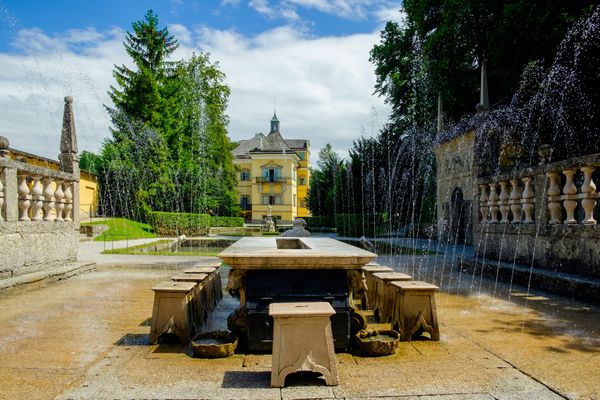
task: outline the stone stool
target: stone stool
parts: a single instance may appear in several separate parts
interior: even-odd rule
[[[299,371],[310,371],[321,373],[325,379],[327,385],[338,385],[337,361],[335,356],[330,318],[335,312],[328,302],[307,302],[305,303],[270,303],[269,308],[269,315],[274,318],[271,382],[271,387],[283,387],[288,374]]]
[[[369,263],[361,268],[365,276],[367,287],[367,296],[370,307],[373,308],[375,304],[374,302],[376,297],[374,277],[373,276],[374,273],[383,272],[393,272],[392,268],[374,263]]]
[[[375,301],[373,305],[373,308],[378,315],[381,323],[389,322],[391,315],[393,304],[393,300],[394,298],[392,290],[389,284],[394,281],[411,281],[412,277],[403,273],[395,272],[378,272],[373,274],[375,289]]]
[[[167,332],[171,331],[176,334],[182,344],[187,344],[190,339],[190,307],[194,297],[194,293],[193,289],[197,285],[193,282],[174,282],[169,281],[162,282],[152,288],[155,293],[152,320],[150,335],[150,344],[156,344],[160,335]]]
[[[209,313],[206,304],[205,287],[204,282],[208,276],[207,274],[184,274],[172,277],[171,280],[178,282],[191,282],[195,283],[194,292],[194,299],[191,305],[191,319],[190,324],[193,328],[193,332],[194,334],[202,332],[205,323]]]
[[[431,335],[431,339],[435,341],[439,341],[439,330],[434,292],[438,290],[437,286],[421,281],[410,281],[408,282],[391,282],[390,286],[395,291],[395,296],[391,322],[392,328],[398,330],[400,333],[402,341],[410,341],[413,335],[418,332],[427,332]]]
[[[220,271],[218,267],[208,266],[196,266],[192,268],[184,270],[184,273],[188,274],[203,273],[208,274],[208,283],[205,284],[206,290],[206,296],[208,300],[207,306],[211,312],[214,309],[223,296],[222,287],[222,283],[220,275]]]

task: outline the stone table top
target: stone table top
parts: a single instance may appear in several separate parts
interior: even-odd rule
[[[222,252],[218,256],[233,269],[359,269],[377,257],[375,254],[331,238],[316,238],[312,237],[292,238],[268,237],[246,237],[237,241]]]
[[[271,303],[269,306],[269,315],[275,317],[300,317],[323,316],[329,316],[335,314],[335,311],[328,302],[296,302],[294,303]]]

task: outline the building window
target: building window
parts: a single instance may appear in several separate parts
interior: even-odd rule
[[[305,152],[299,152],[298,155],[300,159],[301,160],[305,160],[306,154]]]
[[[299,180],[299,185],[303,186],[303,185],[307,184],[305,183],[305,179],[304,177],[300,177]]]
[[[250,204],[249,197],[247,196],[243,196],[242,195],[240,204],[242,209],[243,210],[250,210]]]
[[[241,171],[240,175],[241,181],[249,181],[250,179],[250,171],[246,169],[245,169]]]
[[[262,199],[262,204],[265,205],[282,205],[281,196],[277,196],[271,195],[269,196],[263,196]]]
[[[307,206],[306,202],[305,200],[301,200],[300,203],[300,207],[302,208],[306,208]]]
[[[293,198],[293,206],[296,206],[296,196],[294,193]]]
[[[281,168],[276,168],[271,167],[267,168],[263,168],[263,178],[268,182],[276,182],[281,176]]]

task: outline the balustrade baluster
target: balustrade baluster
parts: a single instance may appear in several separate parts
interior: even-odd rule
[[[585,213],[585,217],[583,223],[587,225],[593,225],[598,222],[594,219],[593,213],[597,203],[596,196],[596,186],[593,180],[592,175],[596,167],[590,166],[585,166],[580,169],[584,175],[584,181],[581,187],[582,197],[582,206]]]
[[[41,182],[41,177],[37,176],[33,176],[34,183],[32,189],[32,198],[33,202],[32,207],[32,221],[38,221],[42,220],[43,195],[43,190]]]
[[[19,183],[18,187],[19,199],[18,203],[19,213],[19,221],[30,221],[29,212],[31,195],[30,197],[30,189],[27,180],[29,176],[22,174],[18,176]]]
[[[62,186],[63,186],[63,180],[56,180],[56,188],[54,193],[55,203],[56,216],[55,221],[63,221],[63,210],[65,206],[64,201],[63,203],[64,194]]]
[[[563,224],[577,224],[574,214],[577,206],[577,189],[574,183],[574,179],[573,178],[576,172],[576,169],[567,169],[562,172],[566,179],[565,184],[563,188],[563,195],[560,197],[563,201],[563,206],[566,211],[566,218]]]
[[[535,194],[533,190],[531,177],[523,177],[522,181],[524,185],[524,189],[521,196],[521,201],[522,209],[524,214],[524,218],[523,223],[528,224],[533,224],[534,222],[533,216],[535,207],[534,202]]]
[[[512,214],[512,223],[514,224],[521,223],[521,212],[522,208],[520,202],[522,193],[519,184],[519,179],[515,178],[511,180],[511,187],[512,187],[509,199],[510,207]]]
[[[480,195],[479,204],[481,217],[481,221],[483,222],[487,222],[488,210],[487,201],[488,203],[488,195],[487,191],[488,185],[484,184],[479,184],[480,190]]]
[[[550,224],[561,224],[561,216],[562,206],[560,200],[561,190],[559,184],[559,172],[549,172],[546,174],[549,180],[548,193],[548,207],[550,214]]]
[[[499,197],[496,189],[498,185],[495,183],[489,184],[490,189],[490,193],[488,203],[489,208],[490,212],[490,223],[498,223],[498,213],[499,209],[498,204]]]
[[[44,188],[43,192],[44,198],[44,207],[43,205],[44,213],[44,221],[53,221],[56,217],[52,214],[55,205],[54,200],[54,190],[52,187],[52,179],[49,177],[45,177],[43,180],[44,184]]]
[[[500,207],[499,207],[501,215],[501,223],[509,223],[509,200],[508,185],[508,181],[501,181],[500,184],[501,189],[499,197],[499,201]]]
[[[72,186],[72,182],[65,182],[64,187],[65,187],[64,192],[64,199],[65,207],[63,213],[63,219],[68,222],[72,221],[72,215],[73,205],[72,198],[73,200]]]

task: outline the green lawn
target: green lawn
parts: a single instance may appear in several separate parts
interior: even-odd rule
[[[157,236],[153,231],[153,229],[150,225],[122,218],[114,218],[81,225],[105,225],[110,228],[101,234],[94,240],[98,241],[127,240],[143,238],[153,238]]]

